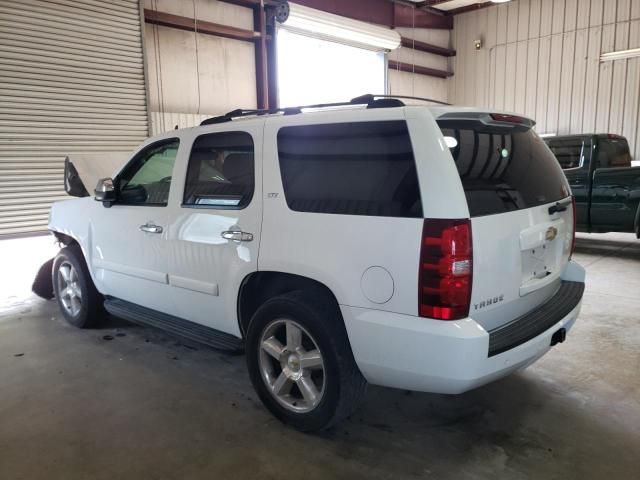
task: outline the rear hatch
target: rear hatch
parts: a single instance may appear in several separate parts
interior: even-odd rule
[[[554,295],[560,286],[560,277],[569,260],[573,238],[573,209],[568,184],[553,154],[532,129],[534,122],[517,116],[471,112],[450,112],[436,118],[457,167],[470,211],[473,249],[473,280],[469,315],[487,330],[492,330],[511,321],[543,304]]]

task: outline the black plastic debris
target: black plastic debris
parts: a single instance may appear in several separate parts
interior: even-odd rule
[[[32,292],[42,298],[49,300],[54,297],[52,277],[53,258],[43,264],[38,271],[32,285]]]

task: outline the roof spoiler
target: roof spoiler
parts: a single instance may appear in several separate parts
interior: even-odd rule
[[[461,122],[480,123],[489,126],[510,128],[523,127],[528,129],[532,128],[536,125],[535,121],[525,117],[513,114],[482,112],[462,111],[456,112],[448,112],[435,119],[439,122],[445,122],[450,121]]]

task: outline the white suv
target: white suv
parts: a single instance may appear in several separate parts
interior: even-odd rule
[[[99,181],[95,198],[72,199],[53,205],[49,228],[65,246],[53,262],[54,291],[66,320],[79,327],[94,326],[105,311],[224,350],[245,350],[251,380],[262,401],[275,416],[301,430],[321,430],[350,414],[364,393],[366,383],[426,392],[461,393],[529,365],[563,339],[579,313],[584,287],[585,270],[570,260],[574,238],[574,210],[569,187],[552,153],[532,129],[534,122],[523,117],[449,106],[405,105],[397,98],[363,97],[329,108],[293,108],[277,112],[237,111],[205,121],[200,127],[172,131],[147,140],[114,178]]]

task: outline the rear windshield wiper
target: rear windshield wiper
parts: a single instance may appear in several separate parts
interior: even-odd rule
[[[548,209],[549,215],[552,215],[559,212],[563,212],[567,210],[568,206],[571,202],[572,201],[566,201],[564,202],[558,202],[554,205],[553,205]]]

